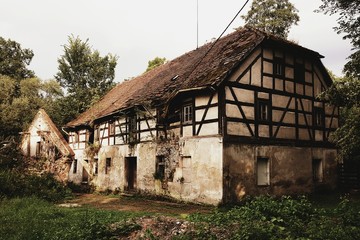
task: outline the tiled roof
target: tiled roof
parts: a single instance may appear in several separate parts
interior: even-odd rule
[[[215,87],[219,85],[233,69],[265,39],[272,40],[283,44],[295,46],[318,55],[318,54],[288,41],[275,37],[254,29],[245,27],[237,30],[213,43],[208,43],[202,46],[137,77],[133,79],[121,83],[116,86],[97,103],[77,118],[67,124],[67,127],[73,127],[90,124],[94,120],[112,114],[120,110],[125,109],[138,104],[148,104],[153,105],[157,103],[165,103],[178,92],[190,89],[206,87],[211,86]]]

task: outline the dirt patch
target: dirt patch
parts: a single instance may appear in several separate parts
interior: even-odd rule
[[[111,210],[126,211],[135,211],[153,213],[157,213],[163,215],[185,215],[195,213],[209,213],[215,208],[210,206],[201,205],[171,202],[155,200],[144,198],[137,196],[132,196],[120,195],[116,196],[112,195],[90,194],[78,194],[75,198],[68,201],[65,203],[74,204],[78,204],[82,206],[89,206],[101,209]]]

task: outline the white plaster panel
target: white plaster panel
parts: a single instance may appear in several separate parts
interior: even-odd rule
[[[289,139],[295,139],[296,137],[296,135],[295,128],[289,127],[280,127],[280,128],[277,135],[278,138]],[[275,129],[276,131],[276,128]]]
[[[183,135],[184,137],[191,136],[193,135],[192,128],[192,126],[184,126],[183,129]]]
[[[199,136],[212,135],[218,134],[218,123],[216,122],[212,123],[209,123],[203,124],[200,131]],[[197,130],[199,126],[200,125],[197,125]]]
[[[294,69],[291,67],[285,67],[285,77],[287,78],[294,79]]]
[[[310,72],[305,72],[305,81],[308,83],[312,83],[312,73]]]
[[[300,128],[299,129],[299,139],[302,140],[311,140],[308,129]]]
[[[251,84],[255,86],[261,86],[261,60],[260,57],[252,67],[251,70],[251,74],[252,78],[251,80]]]
[[[229,81],[236,81],[239,77],[245,70],[254,60],[261,52],[261,51],[258,47],[251,55],[247,57],[243,64],[234,72],[229,79],[231,80]]]
[[[244,136],[251,136],[251,134],[246,124],[245,123],[231,122],[227,122],[227,133],[231,135]],[[251,127],[253,131],[254,131],[252,124]]]
[[[255,115],[254,111],[254,107],[245,106],[241,106],[241,108],[242,108],[246,118],[249,119],[253,120],[255,118],[254,115]]]
[[[281,107],[285,108],[286,107],[288,102],[289,102],[290,97],[286,96],[279,95],[275,94],[273,94],[272,97],[272,105],[276,107]],[[291,109],[295,109],[295,101],[292,99],[290,104],[289,107]]]
[[[258,128],[258,133],[260,137],[269,137],[269,126],[267,125],[259,125]]]
[[[273,53],[271,49],[264,48],[263,51],[263,56],[268,59],[273,59]]]
[[[234,87],[234,91],[236,96],[239,101],[244,102],[250,103],[254,103],[254,92],[250,90],[235,88]]]
[[[283,91],[284,90],[283,81],[284,80],[279,79],[275,79],[275,89],[278,90]]]
[[[263,69],[264,73],[272,74],[273,72],[273,64],[269,62],[265,61],[263,63]]]
[[[227,100],[234,101],[234,99],[229,87],[226,86],[225,89],[225,95]]]
[[[238,118],[242,118],[242,116],[238,107],[238,106],[231,104],[226,104],[226,116],[229,117]]]
[[[239,82],[245,84],[250,84],[250,71],[247,71],[245,75],[241,78]]]

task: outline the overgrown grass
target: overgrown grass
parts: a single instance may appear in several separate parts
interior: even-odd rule
[[[265,196],[261,196],[243,202],[243,204],[224,211],[217,210],[213,214],[207,215],[203,215],[195,214],[190,216],[189,220],[195,223],[195,231],[186,234],[183,238],[202,239],[320,239],[360,239],[360,206],[358,202],[354,203],[344,198],[335,208],[317,208],[305,197],[295,199],[288,197],[284,197],[277,199]]]
[[[115,236],[124,236],[130,232],[140,227],[129,219],[145,215],[145,213],[134,213],[115,211],[107,211],[88,208],[61,208],[49,202],[33,197],[24,198],[4,199],[0,202],[0,239],[8,240],[33,239],[59,239],[63,240],[72,239],[110,239]]]

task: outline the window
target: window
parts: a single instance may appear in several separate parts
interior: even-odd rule
[[[322,161],[321,159],[313,159],[312,162],[313,181],[316,182],[322,182],[323,178]]]
[[[78,132],[74,132],[74,142],[77,143],[79,142],[79,136]]]
[[[324,110],[323,108],[315,107],[314,106],[313,115],[313,125],[317,127],[320,127],[324,126],[324,121],[325,121],[324,117],[325,113],[324,115]]]
[[[191,104],[183,106],[183,114],[182,112],[183,119],[182,117],[183,123],[192,123],[193,118],[192,113],[192,105]]]
[[[36,157],[40,157],[41,147],[41,143],[39,140],[36,144],[36,154],[35,152],[36,156]]]
[[[137,140],[137,119],[136,115],[129,117],[128,120],[128,129],[129,137],[128,141],[129,143],[136,142]]]
[[[111,166],[111,158],[106,158],[105,169],[105,174],[108,174],[110,170]]]
[[[97,126],[94,131],[94,142],[97,141],[99,141],[100,130],[99,126]]]
[[[270,185],[270,181],[269,164],[269,158],[259,157],[257,159],[257,185],[262,186],[266,186]]]
[[[258,99],[257,102],[257,119],[260,121],[270,121],[270,101],[266,99]]]
[[[97,175],[98,173],[98,159],[94,159],[94,175]]]
[[[273,74],[278,77],[284,77],[285,73],[285,67],[284,60],[281,58],[276,57],[274,58],[273,67]]]
[[[115,122],[109,122],[109,136],[111,136],[115,134]]]
[[[164,156],[157,156],[156,159],[156,171],[154,177],[156,179],[163,180],[165,177],[165,160]]]
[[[305,69],[304,64],[300,63],[295,63],[294,70],[294,81],[298,83],[304,83],[305,81]]]
[[[77,172],[77,165],[78,161],[76,158],[73,162],[73,173],[76,174]]]

